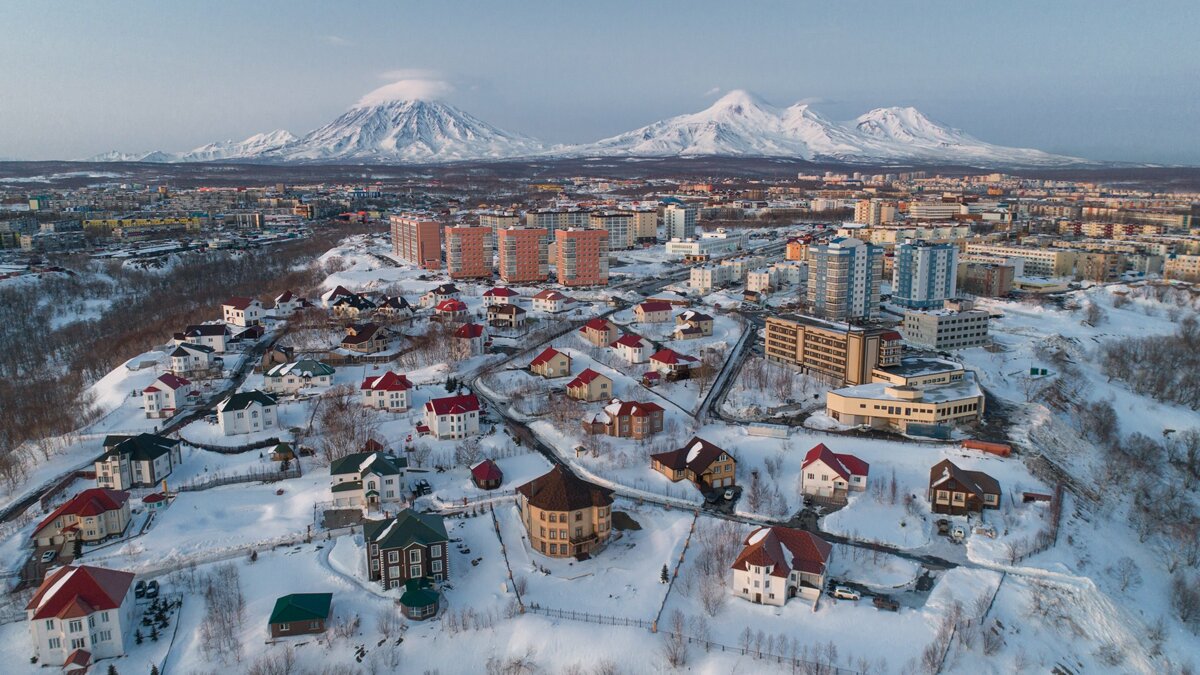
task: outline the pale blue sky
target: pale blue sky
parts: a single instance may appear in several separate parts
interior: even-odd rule
[[[846,120],[879,105],[909,105],[987,141],[1101,159],[1200,164],[1200,51],[1197,47],[1200,1],[1133,2],[1063,0],[831,2],[534,2],[310,2],[126,1],[53,2],[0,0],[0,158],[77,158],[107,150],[186,150],[204,143],[283,127],[299,135],[333,118],[368,92],[401,77],[431,79],[447,100],[496,125],[553,142],[588,142],[669,116],[701,109],[717,97],[713,90],[748,89],[781,106],[809,98],[826,117]]]

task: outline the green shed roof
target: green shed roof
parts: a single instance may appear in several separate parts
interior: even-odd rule
[[[301,593],[284,596],[277,600],[269,620],[270,624],[299,622],[320,619],[327,619],[330,613],[332,593]]]

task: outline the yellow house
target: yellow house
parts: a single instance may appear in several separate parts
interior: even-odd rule
[[[613,383],[610,378],[589,368],[583,371],[567,385],[567,395],[571,398],[589,402],[612,399],[613,395]]]
[[[564,377],[570,374],[571,362],[570,356],[551,347],[546,349],[530,362],[530,371],[547,379]]]
[[[563,471],[562,466],[556,466],[550,472],[518,487],[517,506],[532,549],[548,557],[569,557],[597,551],[607,540],[611,532],[612,490],[584,481]]]

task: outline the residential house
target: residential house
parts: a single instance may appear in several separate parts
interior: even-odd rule
[[[982,513],[983,509],[998,509],[1000,504],[1001,490],[999,482],[986,473],[961,469],[948,459],[935,464],[930,470],[928,500],[934,513],[954,515],[965,515],[971,513]]]
[[[484,353],[488,337],[483,325],[472,323],[465,323],[455,330],[452,337],[453,341],[453,353],[457,358],[464,359]]]
[[[495,461],[489,458],[479,462],[471,468],[471,477],[473,482],[479,489],[490,490],[500,487],[503,480],[503,473]]]
[[[512,329],[520,328],[524,326],[526,322],[527,311],[515,305],[494,305],[487,308],[486,313],[488,324],[494,327],[498,327]]]
[[[571,366],[571,360],[570,356],[549,346],[530,362],[530,371],[549,379],[564,377],[570,374]]]
[[[815,602],[820,596],[825,584],[827,570],[832,556],[832,546],[821,538],[806,531],[778,526],[756,528],[744,541],[744,548],[732,565],[733,575],[732,588],[735,595],[755,603],[782,606],[794,596]]]
[[[438,320],[459,322],[466,319],[468,312],[467,305],[461,301],[456,299],[451,298],[438,302],[433,308],[433,317]]]
[[[442,516],[420,513],[406,508],[393,518],[377,521],[366,521],[362,527],[367,548],[368,579],[379,582],[383,589],[399,588],[411,580],[423,579],[440,583],[450,578],[448,545],[449,540]]]
[[[610,436],[640,440],[651,436],[663,430],[663,408],[655,403],[641,403],[613,399],[603,410],[595,415],[585,419],[583,426],[585,432],[591,434],[605,434]]]
[[[342,296],[332,303],[331,308],[333,314],[338,317],[345,318],[357,318],[363,315],[368,315],[377,309],[377,304],[365,296],[360,294],[349,294],[351,295]]]
[[[327,364],[311,359],[304,359],[275,366],[264,373],[264,387],[266,391],[273,393],[295,393],[302,389],[309,387],[322,387],[332,385],[335,369]]]
[[[223,319],[226,323],[241,327],[254,326],[260,323],[264,314],[263,304],[257,299],[245,297],[232,297],[222,305]]]
[[[170,371],[177,375],[208,372],[223,361],[213,355],[214,349],[205,345],[184,342],[177,345],[169,353]]]
[[[258,390],[251,390],[243,392],[237,392],[217,405],[217,414],[220,427],[224,435],[228,436],[278,430],[279,426],[277,416],[278,403],[274,396]]]
[[[694,483],[702,492],[735,486],[736,482],[736,459],[727,451],[699,437],[694,437],[681,448],[651,455],[651,467],[674,482],[688,480]]]
[[[557,313],[567,310],[569,306],[575,302],[572,298],[558,291],[550,289],[545,289],[536,294],[532,298],[532,309],[548,313]]]
[[[484,305],[490,307],[496,305],[507,305],[516,303],[520,296],[520,294],[508,287],[494,287],[483,293]]]
[[[606,319],[600,318],[594,318],[585,323],[578,331],[588,342],[594,346],[601,347],[609,346],[617,337],[619,330],[616,324]]]
[[[694,367],[698,366],[700,360],[691,356],[678,353],[671,349],[665,348],[653,354],[649,359],[651,370],[661,374],[669,380],[686,379]]]
[[[268,621],[269,634],[274,639],[296,635],[310,635],[324,633],[331,613],[332,593],[299,593],[284,596],[277,599]]]
[[[297,311],[312,305],[307,300],[294,294],[290,290],[286,290],[285,292],[274,298],[274,308],[273,312],[276,317],[284,318],[292,316]]]
[[[613,501],[613,491],[580,479],[556,465],[551,471],[516,488],[518,495],[517,506],[532,549],[549,557],[581,557],[594,554],[606,543],[611,533],[611,509]]]
[[[167,418],[171,417],[184,407],[193,403],[198,399],[199,393],[191,381],[171,373],[163,373],[151,385],[142,391],[143,399],[143,405],[147,418]]]
[[[157,485],[172,474],[174,468],[183,462],[180,440],[149,433],[142,433],[133,436],[115,435],[107,437],[104,441],[104,454],[94,462],[97,486],[117,490],[128,490],[135,487],[149,487]]]
[[[413,309],[409,302],[402,296],[388,296],[384,295],[375,310],[376,315],[391,319],[407,319],[413,317]]]
[[[670,320],[672,307],[669,303],[661,301],[646,301],[635,306],[634,311],[635,319],[637,323],[662,323]]]
[[[432,399],[426,403],[424,408],[425,424],[435,437],[441,439],[465,438],[479,433],[480,406],[477,398],[473,393]]]
[[[613,383],[610,378],[589,368],[584,370],[567,385],[566,390],[568,397],[578,400],[589,401],[610,400],[613,396]]]
[[[685,340],[711,336],[713,332],[714,321],[711,316],[692,310],[686,310],[676,317],[676,326],[674,330],[674,337],[678,340]]]
[[[654,347],[649,340],[632,333],[626,333],[609,345],[629,364],[644,363]]]
[[[408,392],[412,387],[406,376],[389,370],[382,375],[365,378],[360,386],[360,392],[363,404],[369,407],[394,412],[403,412],[408,410],[410,405]]]
[[[385,351],[391,347],[395,336],[393,331],[372,322],[353,324],[346,328],[346,334],[339,345],[344,349],[360,354],[372,354]]]
[[[58,666],[72,662],[118,657],[125,654],[125,643],[135,626],[134,574],[126,572],[95,567],[66,565],[49,573],[27,605],[26,610],[34,649],[33,654],[41,666]]]
[[[387,454],[381,451],[350,453],[330,463],[331,489],[334,505],[338,507],[365,507],[369,510],[375,510],[389,504],[401,504],[406,499],[408,487],[406,478],[408,465],[407,458]]]
[[[321,295],[321,300],[322,304],[326,309],[331,308],[339,299],[355,294],[338,284],[335,288],[328,291]]]
[[[452,283],[440,284],[435,288],[430,290],[420,297],[420,305],[423,307],[433,307],[449,299],[457,299],[460,294],[459,289]]]
[[[88,544],[94,544],[124,534],[130,520],[129,493],[105,488],[90,488],[82,491],[54,510],[36,526],[31,537],[38,547],[63,545],[78,540]]]
[[[869,470],[869,464],[853,455],[832,452],[824,443],[820,443],[807,452],[802,464],[802,494],[818,497],[845,500],[848,491],[862,491],[866,489]]]
[[[189,325],[182,332],[174,334],[173,339],[175,344],[187,343],[204,346],[217,353],[223,353],[227,350],[232,334],[227,325],[223,323],[213,323],[211,324],[203,324]]]

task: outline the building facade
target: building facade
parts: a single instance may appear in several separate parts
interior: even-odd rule
[[[556,466],[551,471],[516,488],[518,494],[517,503],[521,519],[533,550],[549,557],[568,557],[594,553],[606,543],[611,533],[611,510],[613,499],[611,490],[582,480]]]
[[[668,204],[663,210],[663,221],[666,240],[677,239],[683,240],[696,238],[696,230],[697,211],[694,207],[677,204]]]
[[[533,283],[545,281],[549,274],[549,231],[543,228],[502,228],[497,230],[496,237],[498,256],[498,266],[500,278],[507,283]]]
[[[449,226],[444,229],[444,243],[447,272],[452,279],[479,279],[492,277],[493,267],[494,236],[491,228],[479,226]]]
[[[807,299],[809,310],[814,316],[833,321],[846,321],[868,319],[878,314],[880,299],[880,287],[882,268],[882,249],[853,238],[835,238],[826,244],[810,247],[807,277]]]
[[[601,230],[583,230],[571,228],[556,231],[556,262],[557,280],[560,285],[576,287],[585,286],[607,286],[609,273],[608,252],[608,232]]]
[[[835,385],[870,383],[872,371],[879,367],[893,366],[900,364],[902,335],[891,329],[854,326],[825,322],[798,315],[783,315],[767,317],[764,340],[764,354],[768,360],[797,367],[803,372],[815,375]]]
[[[960,349],[984,345],[990,341],[988,333],[989,315],[986,311],[971,309],[960,311],[949,309],[925,310],[910,310],[905,311],[902,332],[906,341],[912,345],[938,351]]]
[[[955,296],[957,284],[957,247],[950,244],[931,244],[921,241],[908,240],[895,248],[892,282],[892,302],[904,307],[921,309],[940,307],[945,300]]]
[[[425,269],[435,270],[441,268],[442,252],[442,225],[430,215],[422,214],[394,214],[389,217],[393,250],[393,254],[397,257]]]

